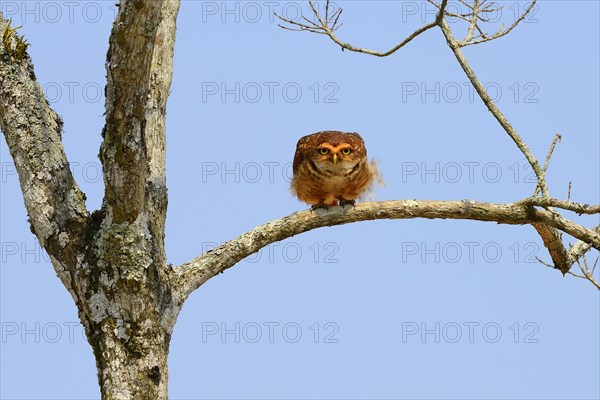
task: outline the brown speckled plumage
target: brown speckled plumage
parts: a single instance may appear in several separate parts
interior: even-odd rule
[[[368,193],[379,175],[374,163],[368,161],[364,141],[358,133],[348,133],[336,131],[323,131],[302,137],[298,142],[293,163],[293,178],[291,186],[292,192],[301,200],[314,207],[353,204],[354,200]]]

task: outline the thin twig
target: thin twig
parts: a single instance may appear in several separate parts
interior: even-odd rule
[[[571,271],[569,271],[568,274],[578,278],[584,279],[588,279],[583,275],[580,275],[575,273]]]
[[[529,6],[523,13],[510,27],[505,30],[500,30],[495,34],[487,38],[470,42],[469,43],[465,43],[460,47],[482,43],[502,37],[506,35],[510,32],[528,15],[535,5],[537,0],[533,0]]]
[[[548,153],[543,166],[542,170],[544,175],[544,180],[548,168],[549,166],[550,159],[552,155],[557,143],[562,139],[561,134],[557,133],[554,138],[549,149]],[[540,187],[539,182],[534,192],[534,196],[535,196],[539,193]]]
[[[331,27],[331,30],[334,31],[338,28],[342,26],[344,24],[339,25],[339,27],[336,27],[337,24],[343,10],[344,9],[339,8],[335,17],[335,19]]]
[[[447,10],[446,9],[444,15],[448,16],[461,19],[467,22],[471,21],[470,20],[471,13],[467,13],[461,14],[451,12]],[[432,0],[427,0],[430,4],[434,5],[436,8],[440,9],[440,4]]]
[[[583,262],[583,266],[581,261],[579,260],[578,259],[577,263],[584,276],[585,277],[583,278],[588,280],[593,284],[600,290],[600,284],[594,279],[592,270],[591,272],[590,270],[587,261],[587,259],[584,255],[582,258]]]
[[[482,43],[496,39],[506,35],[516,27],[532,10],[537,0],[533,0],[529,6],[517,20],[507,28],[505,29],[503,23],[493,35],[487,35],[479,25],[478,21],[489,23],[490,19],[483,16],[485,14],[496,13],[504,7],[493,3],[486,4],[485,0],[481,2],[474,0],[473,5],[463,0],[458,1],[471,11],[464,13],[455,13],[446,10],[443,15],[460,19],[468,23],[469,25],[465,39],[459,42],[460,46],[463,47],[470,45]],[[426,0],[440,10],[441,5],[432,0]],[[473,35],[474,30],[478,31],[479,35],[475,37]]]
[[[329,18],[328,13],[328,8],[329,0],[326,2],[326,19],[322,18],[312,0],[307,0],[312,11],[314,19],[310,20],[303,17],[307,24],[291,20],[276,13],[274,15],[282,21],[294,26],[298,28],[286,26],[279,24],[280,28],[293,31],[306,31],[319,34],[323,34],[329,36],[331,40],[340,46],[344,50],[348,50],[354,52],[367,54],[379,57],[385,57],[394,53],[424,32],[438,25],[437,21],[425,25],[415,31],[394,47],[387,51],[381,52],[365,48],[357,48],[348,43],[343,42],[333,33],[344,24],[337,24],[343,9],[339,7]],[[442,4],[444,8],[448,0],[444,0]],[[333,24],[329,25],[334,17]]]
[[[524,200],[523,201],[524,204],[543,207],[547,208],[554,207],[575,212],[579,214],[600,214],[600,205],[595,205],[583,204],[562,200],[550,198],[531,197]]]
[[[544,261],[538,257],[536,256],[535,255],[536,260],[540,263],[544,265],[549,268],[555,269],[557,268],[553,265]]]
[[[473,12],[469,26],[467,32],[467,34],[463,42],[468,42],[472,40],[473,35],[477,22],[479,11],[479,2],[478,0],[474,0],[474,5],[472,8]]]
[[[573,264],[587,252],[592,246],[586,241],[580,240],[575,244],[571,246],[567,252],[569,259],[569,263]],[[590,230],[600,234],[600,223],[594,227]]]
[[[546,159],[544,163],[543,170],[546,172],[549,165],[549,162],[553,152],[556,145],[562,138],[560,134],[561,133],[557,133],[554,138],[552,142],[548,153]]]
[[[582,279],[590,281],[594,286],[600,290],[600,284],[594,279],[593,274],[593,269],[590,273],[589,269],[586,271],[583,267],[582,269],[581,263],[577,260],[579,267],[583,274],[583,275],[578,274],[568,270],[567,274]],[[549,268],[554,269],[558,269],[553,265],[548,263],[536,256],[536,260],[543,265]]]

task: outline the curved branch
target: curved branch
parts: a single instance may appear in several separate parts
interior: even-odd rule
[[[509,204],[500,204],[469,201],[432,201],[398,200],[396,201],[372,202],[358,204],[355,209],[336,207],[328,211],[300,211],[258,227],[210,251],[179,267],[174,269],[175,286],[179,293],[178,301],[182,303],[188,295],[209,279],[234,265],[241,260],[270,244],[319,227],[332,226],[361,221],[381,219],[408,219],[417,218],[440,219],[456,219],[486,221],[515,225],[530,224],[539,224],[556,228],[588,243],[596,249],[600,249],[600,234],[561,217],[555,213],[538,209],[520,202]]]
[[[32,230],[41,244],[52,257],[68,260],[80,232],[88,217],[88,212],[85,205],[85,197],[73,178],[61,139],[63,123],[59,115],[51,108],[35,76],[33,64],[26,51],[20,60],[12,58],[0,41],[0,126],[15,164]],[[7,24],[0,12],[0,32],[4,32]]]
[[[372,55],[378,57],[385,57],[390,55],[394,53],[403,47],[415,38],[426,31],[436,26],[437,26],[437,22],[432,22],[425,25],[415,31],[398,44],[387,51],[383,52],[372,50],[365,48],[359,48],[355,47],[348,43],[343,42],[334,35],[332,31],[326,31],[325,33],[337,44],[344,50],[348,50],[354,52],[367,54]]]
[[[341,25],[337,25],[338,19],[343,9],[339,9],[330,16],[328,14],[329,0],[326,3],[326,14],[325,19],[320,15],[312,0],[307,0],[310,6],[315,20],[310,20],[303,17],[306,23],[300,23],[284,17],[275,13],[278,18],[296,28],[292,28],[281,25],[278,25],[283,29],[295,31],[306,31],[314,33],[326,35],[344,50],[371,55],[378,57],[385,57],[394,53],[418,36],[428,30],[438,25],[437,20],[423,26],[412,33],[401,42],[385,52],[381,52],[365,48],[361,48],[355,47],[348,43],[342,42],[334,33]],[[441,6],[441,10],[438,14],[438,20],[443,14],[447,0],[443,0]]]

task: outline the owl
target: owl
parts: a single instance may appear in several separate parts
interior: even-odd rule
[[[348,133],[337,131],[323,131],[302,137],[298,142],[293,162],[293,178],[291,184],[291,191],[302,201],[310,205],[312,209],[341,205],[354,205],[356,199],[370,192],[371,187],[380,177],[374,162],[369,162],[367,158],[367,151],[363,140],[358,133]]]

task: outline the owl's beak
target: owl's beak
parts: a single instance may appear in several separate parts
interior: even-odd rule
[[[337,162],[338,156],[336,152],[333,156],[333,160],[334,166]]]

